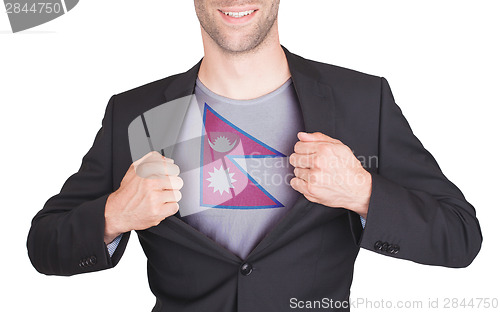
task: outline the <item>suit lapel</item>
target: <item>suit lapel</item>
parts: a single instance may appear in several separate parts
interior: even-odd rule
[[[202,59],[189,70],[187,72],[177,75],[175,79],[167,87],[164,92],[165,98],[165,102],[167,102],[186,96],[193,94],[194,92],[195,85]]]
[[[320,73],[313,69],[307,61],[301,57],[291,53],[287,49],[283,47],[288,61],[289,67],[292,77],[293,84],[298,97],[303,116],[305,128],[306,132],[322,132],[333,137],[335,126],[335,102],[331,88],[327,85],[321,82],[321,77]]]
[[[201,63],[201,59],[196,65],[173,81],[166,89],[164,93],[166,103],[157,109],[163,108],[163,112],[159,111],[154,112],[150,110],[150,120],[153,120],[158,127],[156,127],[159,131],[156,133],[151,133],[152,136],[159,138],[157,151],[161,147],[161,153],[168,158],[172,158],[174,148],[177,146],[179,134],[189,106],[193,97],[196,79]],[[165,131],[165,125],[168,125],[168,131]]]
[[[290,52],[284,47],[282,47],[286,55],[294,87],[298,97],[306,132],[320,131],[333,137],[335,128],[335,104],[332,90],[329,86],[321,82],[321,75],[309,66],[308,61]],[[257,255],[272,246],[273,243],[309,211],[312,204],[301,194],[290,210],[263,239],[250,254],[249,258]],[[164,93],[166,103],[194,93],[195,84],[201,61],[188,71],[179,75],[167,88]],[[199,243],[208,242],[206,236],[181,220],[178,213],[164,220],[171,226],[188,231],[187,235]],[[213,247],[218,250],[219,254],[232,262],[240,259],[215,242],[209,242]],[[183,107],[176,109],[176,118],[183,120],[189,102],[182,101],[176,104]],[[182,122],[167,130],[174,132],[177,138]],[[154,231],[162,231],[159,227]],[[184,244],[188,244],[185,240]]]

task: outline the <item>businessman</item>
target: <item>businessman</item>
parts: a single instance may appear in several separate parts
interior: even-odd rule
[[[444,176],[435,160],[414,135],[394,100],[388,82],[383,78],[305,59],[292,53],[280,44],[277,21],[279,0],[258,1],[194,0],[195,8],[200,23],[205,57],[187,72],[162,79],[111,97],[99,131],[79,170],[66,181],[60,193],[50,198],[33,220],[27,243],[30,260],[39,272],[51,275],[71,275],[112,268],[120,261],[132,230],[136,231],[148,261],[148,276],[151,289],[157,299],[153,311],[287,311],[296,309],[298,301],[312,303],[312,309],[347,311],[354,263],[360,247],[388,256],[424,264],[457,267],[468,267],[481,248],[482,236],[473,206],[467,202],[459,189]]]

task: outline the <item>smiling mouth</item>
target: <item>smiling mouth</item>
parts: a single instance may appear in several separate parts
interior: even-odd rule
[[[258,10],[250,10],[238,12],[227,12],[219,10],[219,11],[227,16],[235,18],[241,18],[250,15]]]

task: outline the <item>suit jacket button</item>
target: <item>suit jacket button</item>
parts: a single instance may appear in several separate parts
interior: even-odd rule
[[[95,256],[91,256],[89,259],[90,265],[95,265],[97,261],[96,257]]]
[[[381,241],[377,241],[374,245],[374,249],[377,250],[381,250],[382,246],[382,242]]]
[[[249,263],[243,263],[240,268],[240,272],[242,275],[247,276],[251,274],[253,270],[253,268],[251,264]]]
[[[386,242],[384,242],[381,247],[381,250],[385,252],[387,251],[389,244]]]
[[[391,244],[389,244],[387,248],[387,252],[391,254],[395,253],[394,252],[394,246]]]
[[[393,248],[393,254],[397,254],[399,252],[400,248],[398,245],[394,245]]]
[[[88,259],[81,259],[80,262],[80,266],[83,268],[88,266],[88,263],[85,261]]]

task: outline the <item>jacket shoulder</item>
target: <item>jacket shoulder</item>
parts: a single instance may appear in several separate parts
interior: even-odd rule
[[[167,102],[165,90],[170,89],[172,84],[182,73],[178,74],[172,75],[134,88],[114,95],[112,101],[114,105],[113,114],[114,118],[121,124],[128,125],[137,117],[153,108],[163,104]]]
[[[181,74],[176,74],[154,81],[145,84],[122,92],[115,94],[115,98],[119,100],[125,100],[130,101],[139,100],[143,101],[148,99],[155,100],[163,99],[165,90],[168,86],[174,79]]]
[[[294,55],[298,58],[306,65],[308,71],[314,71],[321,79],[324,82],[330,83],[343,86],[355,86],[363,88],[370,86],[376,86],[380,89],[381,80],[381,76],[366,73],[356,70],[327,63],[309,59],[296,55]]]

